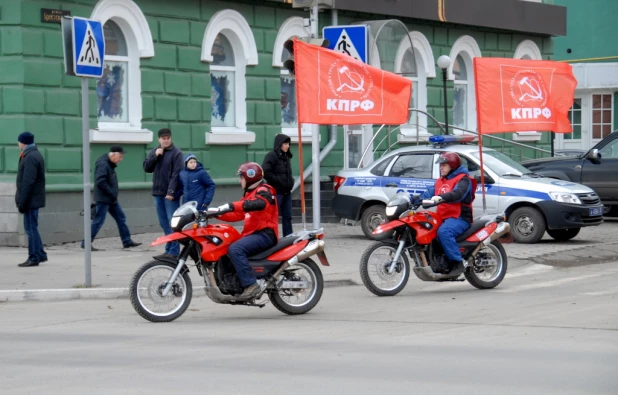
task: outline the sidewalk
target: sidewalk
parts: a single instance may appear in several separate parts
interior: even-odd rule
[[[92,252],[91,278],[93,288],[84,288],[85,277],[84,252],[77,242],[46,247],[50,260],[37,267],[23,268],[16,265],[26,259],[27,250],[23,248],[0,247],[0,268],[3,274],[0,278],[0,301],[47,300],[91,298],[114,298],[127,297],[129,282],[139,266],[152,260],[152,256],[163,253],[163,246],[148,247],[160,234],[140,234],[133,237],[134,241],[144,243],[139,248],[123,249],[119,237],[96,239],[93,245],[103,251]],[[567,266],[614,261],[618,260],[618,222],[607,222],[600,227],[586,228],[573,240],[568,242],[556,242],[547,237],[535,245],[505,244],[510,269],[529,263],[538,263],[559,266]],[[331,267],[321,266],[326,286],[361,284],[358,268],[362,253],[372,242],[364,237],[360,226],[348,226],[341,224],[324,224],[326,251]],[[203,280],[192,267],[191,276],[195,288],[203,286]],[[295,223],[294,230],[300,230],[303,226]],[[195,296],[204,296],[203,291],[197,291]]]

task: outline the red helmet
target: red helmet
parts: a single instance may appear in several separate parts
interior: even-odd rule
[[[246,185],[250,186],[262,180],[263,178],[263,170],[261,166],[257,163],[253,162],[248,162],[241,165],[236,174],[237,175],[242,177],[246,181]]]
[[[436,164],[446,163],[450,166],[451,170],[456,170],[461,164],[461,160],[457,153],[451,152],[445,152],[440,155],[440,157],[436,160]]]

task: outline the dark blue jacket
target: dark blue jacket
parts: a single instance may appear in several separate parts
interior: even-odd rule
[[[183,163],[182,151],[173,145],[164,150],[163,154],[157,157],[155,153],[158,146],[152,149],[143,163],[143,168],[146,173],[153,173],[153,179],[152,196],[163,196],[170,195],[177,199],[182,195],[182,187],[179,181],[179,175],[184,166]]]
[[[197,167],[193,170],[185,169],[180,173],[180,177],[183,187],[184,197],[183,195],[184,203],[195,200],[198,204],[198,209],[205,210],[211,204],[215,190],[215,183],[204,168],[202,164],[198,162]]]
[[[118,182],[115,169],[118,166],[110,160],[108,153],[104,153],[96,162],[95,167],[94,198],[95,202],[110,204],[116,203],[118,198]]]
[[[23,151],[20,156],[16,183],[17,189],[15,197],[15,202],[19,212],[23,213],[26,211],[45,207],[46,202],[45,179],[45,165],[43,157],[34,144],[26,147]]]

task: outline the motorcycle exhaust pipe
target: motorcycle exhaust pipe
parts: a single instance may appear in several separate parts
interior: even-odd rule
[[[302,250],[298,254],[287,261],[290,267],[305,259],[311,256],[323,251],[325,247],[325,242],[322,240],[313,240]]]
[[[279,269],[272,275],[270,283],[265,285],[261,291],[256,297],[258,300],[262,295],[268,288],[272,286],[281,273],[289,267],[294,265],[310,256],[314,255],[324,250],[325,244],[324,240],[313,240],[302,250],[295,256],[283,263]]]
[[[493,241],[497,239],[507,233],[510,232],[510,224],[507,222],[501,222],[497,227],[496,229],[489,238],[488,238],[482,241],[484,245],[488,245]]]
[[[470,257],[476,256],[480,249],[488,245],[493,241],[506,234],[510,231],[510,224],[507,222],[501,222],[496,229],[492,235],[477,245],[470,255]]]

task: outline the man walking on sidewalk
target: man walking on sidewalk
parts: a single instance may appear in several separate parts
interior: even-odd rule
[[[169,129],[166,128],[159,130],[158,135],[159,146],[151,150],[147,157],[143,163],[143,168],[146,173],[153,173],[153,183],[152,192],[160,225],[163,230],[165,235],[172,234],[170,223],[174,211],[179,207],[180,198],[182,195],[182,185],[180,185],[179,176],[184,167],[183,156],[182,151],[173,145],[172,138],[172,134]],[[178,242],[166,243],[165,252],[161,257],[171,258],[176,259],[180,253],[180,247]]]
[[[24,267],[38,266],[39,264],[48,260],[38,229],[38,215],[39,209],[45,207],[45,168],[44,159],[34,143],[34,134],[27,132],[23,132],[18,137],[18,145],[21,150],[16,183],[17,189],[15,200],[18,211],[24,215],[24,227],[28,240],[28,259],[17,266]]]
[[[112,146],[110,152],[103,155],[96,161],[95,168],[95,175],[94,196],[96,204],[95,216],[91,226],[91,241],[93,241],[100,230],[104,223],[108,212],[115,220],[119,231],[121,240],[124,248],[129,248],[141,245],[142,244],[132,241],[130,232],[126,224],[126,217],[118,201],[118,196],[119,188],[115,168],[123,159],[124,152],[122,147],[118,146]],[[91,246],[91,251],[97,251],[99,250]],[[84,248],[84,240],[80,246]]]

